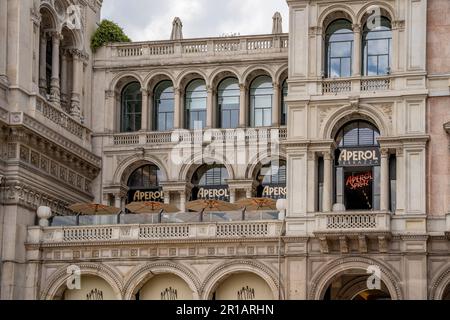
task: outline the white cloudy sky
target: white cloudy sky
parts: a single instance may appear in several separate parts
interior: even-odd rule
[[[102,18],[106,18],[117,22],[134,41],[157,40],[170,39],[173,18],[177,16],[182,19],[184,38],[207,37],[216,37],[224,34],[239,33],[243,35],[272,33],[272,15],[278,10],[283,16],[283,31],[288,32],[288,8],[286,0],[103,0]]]

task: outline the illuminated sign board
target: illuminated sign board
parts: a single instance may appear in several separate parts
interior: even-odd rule
[[[263,198],[280,199],[285,199],[287,194],[287,187],[285,186],[271,184],[273,185],[263,185],[262,194],[258,195],[258,196]]]
[[[164,194],[162,190],[158,189],[150,189],[148,190],[133,190],[128,192],[128,197],[129,203],[134,202],[163,202],[164,200]]]
[[[369,187],[371,182],[373,181],[373,176],[372,172],[366,172],[368,173],[364,173],[357,175],[349,176],[346,181],[346,187],[350,189],[350,190],[354,190],[363,189]]]
[[[229,201],[230,197],[229,194],[229,190],[227,186],[213,186],[209,187],[201,186],[203,187],[199,187],[197,194],[197,199],[209,199],[213,200],[214,199],[226,201]]]
[[[337,166],[349,167],[370,166],[379,166],[380,162],[381,156],[379,148],[347,148],[338,150]]]

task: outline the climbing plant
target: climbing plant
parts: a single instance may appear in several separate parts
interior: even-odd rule
[[[131,39],[126,35],[121,27],[117,24],[109,20],[105,19],[101,21],[95,33],[93,35],[91,41],[91,49],[95,52],[99,48],[106,44],[110,43],[119,42],[131,42]]]

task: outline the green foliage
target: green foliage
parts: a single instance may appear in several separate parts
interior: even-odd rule
[[[109,20],[103,19],[99,25],[91,40],[91,49],[95,52],[99,48],[106,44],[110,43],[119,42],[131,42],[131,39],[126,35],[121,27],[115,23]]]

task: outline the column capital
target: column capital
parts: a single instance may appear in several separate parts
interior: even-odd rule
[[[353,32],[358,33],[362,32],[361,31],[361,25],[359,24],[352,24],[352,26]]]
[[[383,148],[379,151],[381,152],[381,156],[384,157],[388,157],[390,154],[390,152],[388,148]]]
[[[55,42],[59,43],[62,39],[63,41],[63,37],[62,33],[58,32],[58,31],[53,30],[51,31],[47,31],[47,36],[52,38],[52,40],[55,44]]]
[[[399,157],[403,157],[404,153],[404,151],[403,147],[400,147],[396,149],[396,156]]]
[[[328,160],[329,161],[333,160],[334,156],[332,152],[330,151],[327,151],[323,152],[323,154],[324,160]]]
[[[277,81],[273,81],[272,86],[273,84],[274,89],[280,89],[280,83]]]
[[[247,89],[247,85],[243,83],[241,83],[240,82],[239,87],[241,91],[245,91]]]
[[[144,96],[144,95],[148,97],[149,93],[149,90],[146,88],[142,87],[140,90],[143,96]]]
[[[67,51],[71,56],[72,54],[73,59],[81,60],[86,61],[89,59],[89,55],[85,52],[82,50],[74,48],[70,49],[67,49]]]

